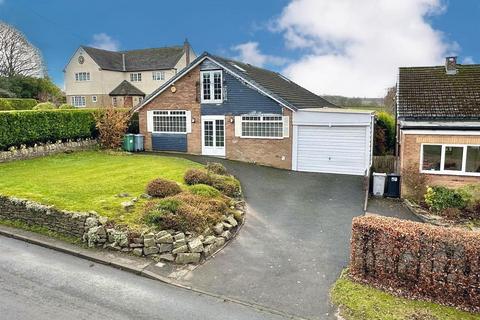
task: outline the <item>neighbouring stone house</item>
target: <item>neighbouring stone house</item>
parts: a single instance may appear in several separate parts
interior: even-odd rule
[[[111,106],[131,108],[141,102],[146,95],[150,94],[184,68],[196,57],[194,52],[187,40],[183,46],[179,46],[121,51],[110,51],[84,46],[80,46],[75,52],[64,69],[65,87],[67,102],[77,107],[100,107]]]
[[[397,131],[400,168],[401,174],[405,173],[406,168],[413,165],[419,173],[424,173],[428,175],[429,184],[456,187],[467,184],[480,182],[480,65],[461,65],[456,63],[456,57],[447,57],[445,66],[421,67],[403,67],[399,69],[399,77],[397,87]],[[403,185],[403,190],[407,191],[408,186]]]
[[[185,69],[161,86],[145,99],[135,110],[139,112],[140,132],[145,135],[145,150],[171,151],[220,157],[293,170],[363,175],[367,172],[371,164],[372,114],[368,112],[355,112],[337,107],[278,73],[207,53],[203,53]]]

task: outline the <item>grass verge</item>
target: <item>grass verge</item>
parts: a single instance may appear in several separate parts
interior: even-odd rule
[[[367,285],[357,283],[348,278],[346,270],[341,275],[332,288],[331,293],[332,302],[336,305],[340,307],[342,317],[347,320],[456,320],[460,319],[467,320],[480,320],[480,314],[474,314],[458,310],[454,308],[441,305],[425,301],[413,300],[397,297],[385,292],[371,287]]]

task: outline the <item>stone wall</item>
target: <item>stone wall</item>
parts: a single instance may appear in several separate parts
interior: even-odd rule
[[[31,201],[10,197],[0,196],[0,219],[20,221],[32,226],[41,226],[61,234],[77,238],[82,238],[85,231],[85,224],[88,217],[93,215],[90,213],[70,212],[56,209],[51,206],[42,205]]]
[[[5,162],[16,160],[23,160],[38,157],[45,156],[58,153],[91,149],[97,145],[97,141],[93,139],[83,139],[76,141],[67,141],[65,142],[59,141],[55,143],[39,144],[32,147],[10,148],[9,151],[0,151],[0,163]]]
[[[202,234],[196,234],[192,232],[183,232],[172,230],[159,230],[152,232],[149,228],[143,232],[133,232],[125,228],[117,228],[114,223],[92,211],[87,213],[81,212],[73,212],[57,209],[52,206],[47,206],[26,200],[12,197],[0,196],[0,219],[20,221],[32,226],[41,226],[64,235],[82,239],[87,242],[89,247],[96,247],[129,253],[139,256],[147,256],[157,260],[163,260],[180,264],[199,263],[218,251],[234,236],[243,222],[244,208],[244,202],[238,202],[235,207],[235,214],[224,216],[222,221],[210,229],[205,230]]]

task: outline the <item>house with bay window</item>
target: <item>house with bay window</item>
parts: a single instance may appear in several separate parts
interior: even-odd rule
[[[145,149],[152,151],[167,151],[191,153],[237,160],[293,170],[363,175],[367,172],[371,164],[372,114],[368,112],[354,112],[337,107],[278,73],[204,52],[186,68],[173,77],[147,97],[135,110],[139,113],[140,132],[145,135]]]
[[[184,45],[167,47],[120,51],[110,51],[81,45],[75,52],[64,69],[65,87],[67,102],[76,107],[89,107],[96,108],[110,106],[130,108],[139,104],[145,96],[151,93],[185,67],[196,57],[189,43],[185,41]]]
[[[431,185],[442,185],[452,187],[457,187],[467,184],[480,182],[480,65],[465,65],[457,64],[456,57],[447,57],[444,66],[421,67],[410,67],[400,68],[397,89],[397,134],[401,173],[411,166],[417,168],[418,172],[426,174]]]

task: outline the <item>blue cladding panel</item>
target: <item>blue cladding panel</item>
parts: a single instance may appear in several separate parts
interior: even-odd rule
[[[278,103],[271,99],[263,95],[256,90],[243,83],[233,76],[223,71],[223,85],[226,86],[226,99],[220,104],[201,104],[201,111],[202,115],[240,115],[255,112],[260,113],[282,114],[282,109]],[[218,69],[220,68],[209,60],[205,60],[201,65],[201,70]]]
[[[152,149],[155,151],[168,151],[187,152],[187,134],[152,134]]]

